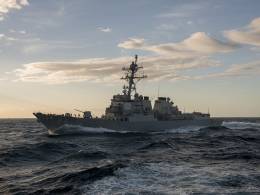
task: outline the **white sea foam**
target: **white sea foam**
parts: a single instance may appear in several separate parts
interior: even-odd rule
[[[189,163],[184,163],[180,165],[177,165],[173,163],[159,162],[161,163],[150,163],[131,165],[125,168],[120,169],[115,172],[115,176],[107,177],[82,187],[85,194],[100,194],[104,195],[113,194],[165,194],[169,195],[174,194],[191,194],[196,192],[214,193],[223,194],[231,192],[239,192],[241,189],[235,187],[225,188],[218,185],[218,181],[226,177],[227,172],[234,174],[231,170],[233,165],[222,167],[218,165],[204,166],[195,166]],[[249,171],[241,171],[240,174],[246,176]],[[251,192],[257,189],[252,188]]]
[[[224,126],[231,129],[246,129],[250,128],[252,129],[256,129],[260,130],[260,123],[249,122],[233,121],[224,121],[222,124],[222,126]]]
[[[164,131],[167,133],[184,133],[196,131],[201,130],[199,129],[203,128],[207,126],[183,126],[185,127],[181,127],[168,130]]]
[[[54,136],[55,135],[59,135],[54,131],[49,129],[48,132],[48,134]]]
[[[59,134],[57,135],[68,134],[76,134],[93,133],[114,133],[117,131],[110,129],[102,128],[100,127],[96,128],[90,127],[86,127],[78,125],[70,125],[66,124],[64,125],[58,129],[54,131],[50,131],[49,129],[49,134],[52,135]]]

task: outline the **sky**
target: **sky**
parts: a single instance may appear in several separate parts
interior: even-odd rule
[[[138,92],[144,95],[148,95],[154,101],[158,95],[170,97],[181,110],[188,112],[199,111],[206,112],[210,110],[211,115],[227,117],[233,116],[260,117],[260,0],[254,0],[155,0],[50,0],[0,0],[0,118],[31,118],[33,112],[40,111],[50,113],[74,112],[74,109],[91,110],[96,117],[103,114],[113,95],[121,93],[123,82],[120,78],[122,74],[121,68],[130,64],[135,54],[139,54],[139,65],[143,66],[148,78],[138,83]]]

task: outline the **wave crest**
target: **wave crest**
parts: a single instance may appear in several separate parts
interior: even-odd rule
[[[230,129],[255,129],[260,130],[260,123],[250,122],[233,121],[224,121],[222,124],[222,126],[226,127]]]

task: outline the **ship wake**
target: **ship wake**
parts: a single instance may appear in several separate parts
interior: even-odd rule
[[[63,135],[80,134],[92,134],[109,133],[114,133],[117,131],[110,129],[108,129],[100,127],[95,128],[93,127],[86,127],[78,125],[70,125],[66,124],[55,130],[48,130],[50,136],[51,135]]]

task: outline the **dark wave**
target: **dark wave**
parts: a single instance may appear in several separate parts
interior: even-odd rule
[[[36,161],[50,161],[57,158],[65,153],[74,151],[78,146],[76,144],[66,143],[58,143],[44,142],[42,143],[30,144],[24,145],[17,147],[12,148],[0,153],[0,159],[3,164],[10,166],[14,165],[15,167],[17,163],[32,163]]]
[[[219,185],[223,187],[227,187],[231,188],[234,187],[238,188],[242,188],[249,185],[249,184],[254,185],[260,186],[260,180],[259,176],[256,176],[252,175],[251,177],[247,177],[239,174],[236,175],[230,175],[217,179],[216,183]],[[257,193],[251,193],[254,194],[258,194],[259,192]],[[245,193],[240,193],[243,194]]]
[[[260,155],[253,153],[255,152],[243,151],[236,151],[232,152],[227,149],[225,153],[225,151],[214,151],[216,152],[211,151],[208,153],[206,153],[202,154],[202,158],[205,158],[213,160],[247,160],[247,161],[252,160],[260,160]]]
[[[256,133],[254,129],[233,130],[225,127],[213,127],[203,128],[196,132],[198,133],[188,133],[171,135],[170,138],[152,141],[137,149],[140,151],[150,152],[151,154],[155,152],[155,150],[160,151],[165,153],[169,149],[171,150],[170,154],[172,159],[188,159],[189,161],[200,160],[213,160],[220,161],[230,160],[237,161],[235,160],[256,161],[260,161],[260,134],[258,130]]]
[[[86,160],[88,161],[95,160],[99,160],[108,158],[112,158],[111,157],[112,154],[109,154],[101,151],[89,152],[84,151],[80,151],[72,154],[70,154],[62,158],[51,162],[50,164],[61,163],[61,162],[74,161],[82,161]]]
[[[168,148],[175,149],[174,145],[170,143],[168,143],[170,142],[166,140],[163,140],[159,141],[150,143],[147,145],[140,148],[139,149],[139,150],[143,150],[156,149]]]
[[[127,166],[121,162],[113,162],[115,163],[107,164],[102,166],[90,168],[85,170],[76,171],[72,171],[68,173],[64,173],[43,179],[39,181],[33,182],[28,186],[24,187],[11,184],[4,187],[0,187],[0,193],[7,194],[9,193],[14,194],[52,194],[81,194],[80,186],[83,184],[90,183],[108,176],[112,176],[116,170]]]

